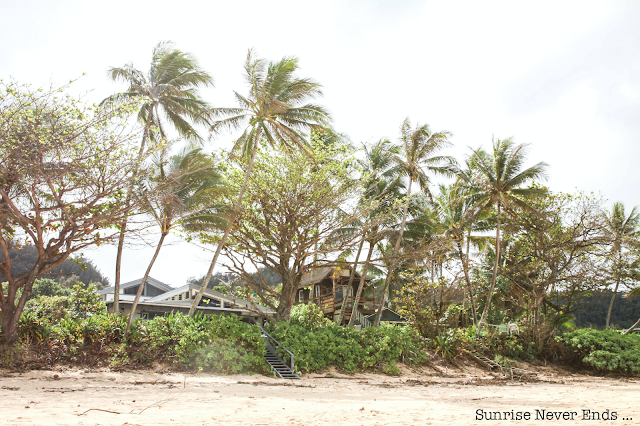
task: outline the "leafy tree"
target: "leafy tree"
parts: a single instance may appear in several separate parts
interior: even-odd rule
[[[572,313],[572,305],[581,292],[596,290],[600,286],[602,263],[600,259],[602,252],[602,219],[599,199],[580,194],[575,195],[547,193],[547,196],[529,200],[529,204],[536,212],[522,211],[508,223],[504,239],[510,249],[503,254],[506,263],[501,272],[517,289],[511,293],[525,294],[527,310],[533,313],[532,318],[535,325],[539,325],[541,308],[543,303],[564,314]],[[548,296],[550,291],[563,296],[564,302],[559,302],[561,306],[553,305]]]
[[[145,171],[140,167],[141,160],[134,143],[140,135],[126,123],[132,111],[131,105],[122,105],[107,111],[82,104],[69,96],[63,97],[66,86],[38,90],[15,83],[3,83],[0,89],[0,253],[0,270],[7,282],[7,292],[0,292],[3,340],[4,344],[12,344],[17,338],[16,327],[27,300],[32,293],[35,280],[49,274],[72,255],[89,247],[112,241],[118,236],[113,227],[122,221],[128,208],[123,192],[132,178],[136,178]],[[32,245],[38,252],[37,262],[28,270],[17,274],[12,273],[12,261],[9,252],[13,244],[21,246]]]
[[[181,137],[194,140],[202,139],[192,125],[206,122],[203,113],[210,109],[209,105],[199,97],[197,90],[200,87],[213,86],[213,79],[209,74],[200,68],[195,58],[191,55],[173,47],[172,42],[160,42],[153,50],[151,64],[147,73],[137,70],[131,62],[123,67],[111,67],[107,73],[112,80],[128,84],[127,90],[110,96],[103,100],[101,105],[108,106],[119,105],[134,100],[140,103],[137,119],[144,128],[139,149],[140,155],[145,151],[147,141],[158,143],[167,138],[167,126],[174,128]],[[119,307],[120,269],[125,236],[127,229],[127,216],[120,225],[121,230],[118,242],[115,277],[114,304],[115,312],[120,312]]]
[[[340,147],[333,149],[317,149],[310,147],[311,152],[317,160],[317,166],[310,162],[306,154],[300,153],[288,155],[271,152],[260,152],[256,157],[254,169],[247,182],[245,195],[238,211],[237,223],[231,230],[225,254],[229,260],[228,269],[239,276],[238,282],[246,287],[247,298],[252,298],[276,311],[276,320],[287,319],[303,274],[307,272],[316,256],[332,258],[346,248],[352,247],[362,233],[343,232],[370,212],[366,207],[351,208],[348,203],[359,195],[359,183],[351,178],[352,153],[342,151]],[[275,288],[263,279],[261,274],[254,274],[261,267],[265,267],[280,276],[282,285]],[[244,169],[239,167],[230,174],[229,180],[236,189],[244,184]]]
[[[623,203],[617,202],[606,216],[605,234],[611,245],[610,260],[615,286],[607,313],[606,328],[609,328],[614,301],[620,285],[624,283],[640,281],[640,273],[631,266],[636,259],[628,259],[626,255],[630,247],[636,248],[640,247],[640,212],[636,206],[626,215]]]
[[[234,91],[239,108],[224,108],[211,110],[209,116],[213,118],[227,117],[213,122],[211,130],[216,132],[222,129],[239,129],[244,127],[244,131],[234,144],[231,154],[236,158],[249,158],[244,173],[244,183],[239,188],[233,214],[236,219],[231,221],[220,240],[206,276],[191,306],[189,315],[193,316],[211,277],[219,256],[237,219],[259,145],[266,142],[270,147],[292,152],[298,149],[307,150],[308,145],[305,139],[305,132],[312,130],[319,130],[329,123],[329,114],[320,106],[306,102],[322,94],[319,84],[308,78],[299,78],[294,75],[298,68],[297,59],[286,57],[279,61],[267,63],[264,59],[254,58],[253,52],[249,51],[245,64],[245,78],[249,88],[249,93],[246,97]]]
[[[94,283],[98,287],[103,288],[109,286],[109,279],[102,274],[94,263],[89,259],[80,254],[79,256],[72,256],[68,259],[64,261],[57,267],[51,270],[51,272],[41,278],[54,280],[64,287],[70,288],[73,286],[63,283],[72,280],[85,283]],[[32,245],[20,245],[12,243],[9,250],[9,257],[11,260],[11,270],[14,276],[31,270],[37,262],[39,254],[37,248]],[[6,281],[5,277],[0,272],[0,281]]]
[[[427,124],[423,125],[417,125],[415,129],[411,127],[408,117],[403,123],[400,130],[400,144],[397,148],[389,151],[393,162],[398,166],[402,174],[408,178],[409,182],[407,189],[407,198],[411,197],[412,183],[417,182],[423,189],[427,190],[429,180],[426,171],[432,171],[444,173],[448,170],[440,166],[446,161],[452,162],[450,157],[433,156],[434,153],[449,145],[448,138],[450,134],[446,131],[433,133]],[[379,325],[390,283],[390,279],[398,262],[397,259],[408,214],[409,203],[405,202],[402,218],[392,254],[389,268],[385,279],[381,303],[374,321],[374,327]]]
[[[42,296],[66,296],[70,294],[70,289],[62,287],[59,283],[51,279],[45,278],[40,278],[35,281],[32,292],[31,298]]]
[[[493,140],[493,152],[489,153],[481,149],[475,150],[470,158],[469,164],[471,168],[470,175],[458,169],[458,174],[469,187],[469,199],[481,209],[495,208],[496,216],[495,259],[491,283],[484,309],[477,328],[477,334],[481,331],[483,326],[486,321],[495,287],[500,255],[501,222],[503,210],[509,213],[518,209],[535,213],[535,209],[527,203],[526,198],[544,195],[547,191],[543,188],[522,188],[522,186],[532,181],[545,178],[546,163],[541,162],[525,170],[521,170],[525,159],[525,145],[516,145],[511,138]]]

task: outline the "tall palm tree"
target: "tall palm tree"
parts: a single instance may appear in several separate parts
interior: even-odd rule
[[[398,262],[398,254],[407,219],[409,204],[408,200],[411,196],[412,184],[416,181],[424,190],[428,188],[429,179],[426,171],[433,171],[447,174],[447,168],[441,166],[445,161],[454,162],[450,157],[440,156],[433,156],[434,153],[449,145],[448,138],[451,134],[445,131],[433,133],[427,124],[421,126],[417,125],[415,129],[411,127],[410,119],[406,118],[403,123],[400,130],[400,144],[396,151],[390,152],[392,160],[400,170],[402,174],[408,178],[407,200],[404,204],[402,219],[399,228],[384,284],[381,304],[375,317],[374,326],[379,325],[387,295],[391,277]]]
[[[543,188],[522,188],[522,186],[535,180],[541,180],[546,178],[546,163],[541,162],[522,171],[523,164],[526,158],[525,153],[526,145],[516,145],[511,138],[493,140],[493,150],[491,154],[481,149],[475,150],[469,160],[470,172],[458,170],[458,174],[468,186],[469,195],[468,199],[481,210],[495,209],[496,215],[495,258],[491,282],[483,312],[477,328],[476,333],[480,332],[487,319],[493,293],[495,289],[500,253],[501,223],[503,210],[509,212],[519,209],[539,214],[534,208],[527,203],[526,198],[545,195],[547,191]]]
[[[322,94],[319,83],[307,78],[298,78],[294,74],[298,68],[298,59],[293,57],[286,57],[277,62],[267,62],[263,59],[255,58],[250,49],[244,66],[245,78],[250,90],[246,97],[234,91],[239,108],[224,108],[211,110],[209,114],[210,118],[227,117],[213,122],[211,129],[213,133],[223,129],[245,129],[233,146],[232,155],[238,158],[248,158],[243,185],[240,189],[233,213],[234,217],[239,210],[259,145],[265,142],[270,146],[288,151],[298,149],[307,151],[306,132],[316,129],[320,130],[329,124],[330,116],[323,107],[307,102]],[[194,314],[211,277],[219,256],[229,235],[233,221],[231,221],[218,245],[208,271],[189,311],[189,316]]]
[[[615,286],[608,310],[606,321],[606,328],[609,328],[612,311],[615,299],[620,285],[625,275],[625,268],[623,264],[623,252],[627,247],[640,245],[640,213],[637,206],[632,209],[629,214],[625,214],[625,208],[623,203],[618,202],[613,205],[612,210],[606,216],[606,226],[605,231],[606,235],[611,242],[611,255],[613,268],[613,273],[615,280]]]
[[[108,70],[108,75],[113,81],[126,83],[128,87],[126,91],[109,96],[100,103],[102,107],[138,99],[141,103],[137,119],[144,128],[139,151],[142,158],[148,140],[156,142],[166,138],[167,126],[173,127],[181,137],[193,140],[201,140],[193,125],[206,122],[202,114],[210,108],[208,104],[198,96],[197,88],[213,85],[213,79],[208,73],[201,69],[193,56],[174,48],[172,42],[160,42],[153,50],[150,69],[145,73],[137,69],[130,63],[122,67],[113,67]],[[119,314],[119,296],[121,261],[128,220],[121,222],[116,261],[114,300],[114,311]]]
[[[368,251],[354,299],[351,316],[348,325],[354,325],[355,319],[354,311],[359,305],[363,291],[372,255],[377,244],[385,237],[384,229],[384,223],[378,223],[378,216],[384,216],[393,211],[393,202],[401,197],[401,190],[405,189],[399,177],[399,170],[392,161],[389,152],[396,151],[389,140],[380,140],[369,149],[366,145],[364,149],[365,157],[360,163],[365,181],[364,186],[365,190],[362,196],[362,201],[366,203],[376,200],[378,203],[376,207],[369,215],[369,222],[376,222],[362,238],[348,285],[351,289],[361,250],[366,242],[368,246]],[[367,226],[371,224],[363,224]]]
[[[474,324],[477,324],[477,319],[476,306],[473,287],[470,280],[469,273],[469,264],[468,253],[463,252],[463,245],[465,240],[465,236],[472,228],[473,223],[476,216],[475,210],[469,201],[462,196],[463,187],[460,185],[453,185],[449,187],[440,184],[440,192],[434,201],[437,216],[442,227],[445,235],[453,240],[455,246],[461,262],[468,291]],[[469,238],[467,235],[467,245]]]
[[[227,225],[224,209],[216,205],[217,197],[227,188],[211,157],[203,154],[199,148],[184,151],[168,160],[161,158],[156,164],[154,172],[145,182],[146,187],[154,186],[161,196],[154,199],[147,199],[146,210],[154,219],[160,228],[160,237],[154,254],[140,284],[131,308],[125,335],[127,335],[133,320],[137,304],[143,292],[146,282],[166,237],[177,225],[189,231],[198,231],[222,228]]]

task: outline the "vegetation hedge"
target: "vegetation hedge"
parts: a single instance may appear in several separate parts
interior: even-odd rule
[[[573,358],[577,359],[587,365],[602,371],[621,372],[640,373],[640,335],[635,334],[623,335],[614,330],[579,329],[563,335],[557,338],[573,353]]]
[[[41,296],[28,301],[19,323],[19,334],[21,342],[27,345],[46,346],[46,350],[40,351],[52,364],[59,361],[80,362],[91,359],[95,362],[105,358],[112,367],[136,364],[147,364],[153,361],[165,361],[190,370],[229,374],[245,372],[267,372],[263,358],[266,347],[258,327],[241,321],[236,315],[217,315],[207,316],[197,315],[193,318],[180,314],[173,314],[148,320],[138,320],[133,323],[128,339],[124,341],[126,317],[106,313],[103,303],[93,287],[75,286],[68,296]]]
[[[308,328],[295,322],[279,322],[270,329],[270,334],[295,355],[296,370],[304,372],[316,372],[325,370],[330,366],[336,366],[345,372],[352,373],[369,368],[381,368],[385,373],[395,375],[401,373],[396,363],[416,364],[427,360],[425,341],[416,333],[414,328],[406,326],[392,326],[382,325],[376,328],[367,328],[361,331],[356,331],[351,327],[341,327],[334,323],[322,327]],[[288,355],[282,354],[285,360]]]

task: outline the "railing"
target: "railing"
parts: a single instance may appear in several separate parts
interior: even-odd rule
[[[354,316],[355,314],[355,319],[359,322],[362,327],[363,328],[367,328],[373,326],[372,322],[367,319],[359,310],[356,310]]]
[[[295,372],[294,365],[294,357],[293,353],[280,344],[279,342],[268,333],[267,333],[265,329],[260,325],[260,330],[262,334],[261,338],[262,337],[269,339],[268,340],[274,348],[278,348],[285,351],[286,352],[290,355],[290,368],[292,372]]]
[[[341,296],[335,298],[333,294],[329,294],[329,295],[311,298],[310,302],[317,304],[322,309],[331,309],[342,308],[345,298]],[[369,297],[365,298],[361,297],[357,306],[361,309],[365,309],[370,308],[370,310],[374,310],[378,307],[380,303],[376,302],[375,298]],[[353,306],[355,300],[355,296],[347,296],[344,308],[351,309]]]

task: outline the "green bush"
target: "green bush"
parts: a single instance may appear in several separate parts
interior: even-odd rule
[[[385,325],[375,328],[367,328],[359,332],[350,327],[342,327],[332,323],[324,327],[308,328],[294,322],[283,322],[274,324],[269,333],[295,355],[296,370],[310,372],[326,370],[329,366],[334,365],[347,372],[352,373],[366,368],[378,367],[390,374],[398,374],[399,370],[395,362],[404,362],[408,364],[420,363],[426,360],[423,341],[412,327],[393,326]]]
[[[235,315],[215,315],[205,316],[198,314],[193,318],[180,314],[172,314],[165,317],[157,317],[148,321],[138,320],[133,324],[128,343],[135,360],[149,362],[154,359],[166,359],[187,368],[222,373],[238,373],[246,371],[264,372],[266,369],[263,357],[266,351],[266,347],[258,326],[244,323]]]
[[[584,363],[601,371],[610,371],[640,373],[640,335],[623,335],[614,330],[579,329],[562,335],[558,338],[574,356]]]
[[[106,314],[106,308],[93,284],[85,288],[81,285],[76,285],[65,295],[39,296],[35,298],[28,300],[24,309],[23,314],[32,314],[35,318],[47,320],[49,323],[54,324],[65,318],[85,318],[93,315]]]
[[[35,280],[30,297],[32,299],[41,296],[69,296],[71,293],[71,289],[62,287],[59,283],[51,279],[47,278],[41,278]]]
[[[332,321],[325,317],[321,308],[317,305],[313,303],[301,304],[293,306],[290,312],[290,322],[299,325],[308,329],[312,329],[326,326],[332,323]]]

